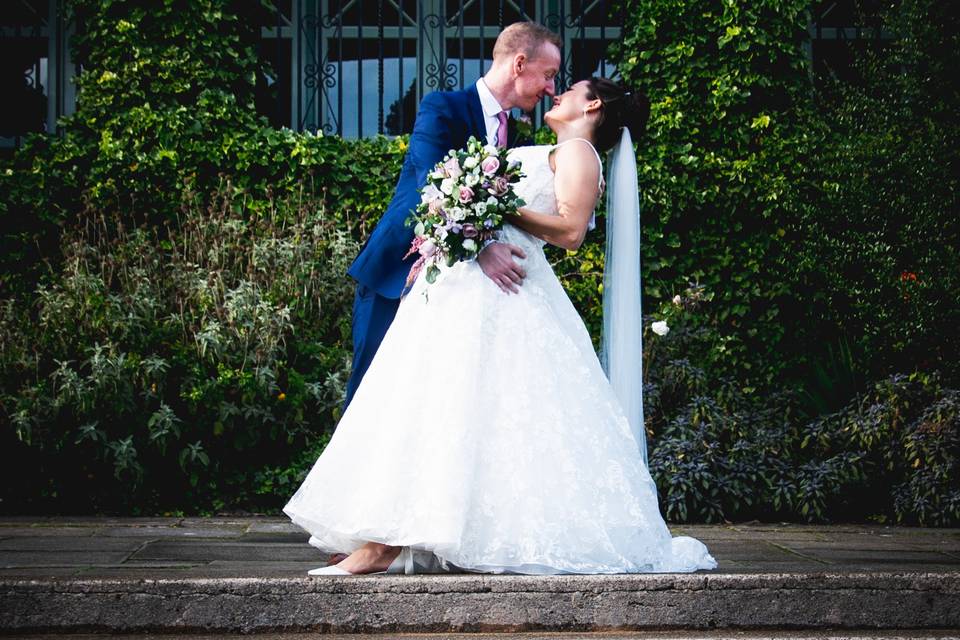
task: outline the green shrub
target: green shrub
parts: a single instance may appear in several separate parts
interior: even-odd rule
[[[612,53],[625,81],[649,94],[653,105],[649,131],[637,142],[642,203],[644,306],[673,327],[669,336],[652,335],[645,317],[645,393],[652,470],[671,521],[856,518],[939,525],[956,523],[958,336],[957,219],[956,17],[931,0],[906,0],[883,10],[898,43],[863,59],[860,84],[813,91],[803,55],[806,1],[764,0],[755,3],[634,0],[625,3],[624,37]],[[330,437],[349,364],[350,281],[343,271],[391,198],[407,138],[353,140],[271,129],[253,108],[253,86],[263,74],[250,2],[165,0],[148,12],[131,0],[71,0],[83,24],[76,58],[83,60],[77,113],[61,121],[62,137],[34,136],[0,172],[0,220],[5,251],[0,258],[0,413],[4,509],[11,511],[207,512],[228,509],[276,509],[298,484]],[[604,238],[602,207],[596,230],[576,253],[550,249],[548,256],[596,341],[600,335]]]
[[[820,362],[831,358],[815,345],[833,342],[833,336],[845,335],[858,355],[859,366],[876,379],[899,371],[940,369],[954,386],[960,381],[960,340],[960,271],[949,266],[960,263],[960,90],[956,70],[960,63],[960,16],[947,5],[933,0],[904,0],[862,20],[879,25],[897,37],[889,43],[871,42],[856,56],[853,76],[843,82],[822,78],[816,110],[804,114],[809,159],[783,200],[787,250],[773,266],[773,271],[798,294],[789,314],[804,318],[793,325],[798,337],[787,354],[797,365],[793,378],[812,379]]]
[[[121,213],[129,224],[163,225],[176,217],[184,188],[202,194],[211,193],[226,178],[249,195],[248,209],[260,212],[271,199],[302,194],[323,199],[329,209],[359,240],[381,213],[392,194],[407,139],[377,137],[354,144],[341,138],[273,129],[254,109],[254,86],[266,67],[257,57],[258,34],[253,21],[240,19],[251,12],[251,3],[234,0],[166,0],[149,9],[131,0],[71,0],[68,4],[83,26],[76,38],[76,57],[84,63],[78,78],[77,112],[57,123],[63,136],[30,136],[11,162],[0,168],[0,221],[6,250],[0,258],[0,284],[5,291],[30,292],[43,272],[43,261],[59,261],[59,235],[82,211],[99,210]]]
[[[757,2],[678,0],[632,0],[623,3],[626,17],[623,37],[612,50],[623,80],[650,97],[651,115],[646,134],[638,140],[645,305],[652,308],[683,290],[685,277],[694,277],[716,297],[710,316],[701,321],[714,324],[719,341],[701,363],[712,375],[733,375],[748,394],[773,386],[785,363],[777,356],[785,332],[779,315],[783,297],[790,294],[784,282],[771,277],[768,265],[782,251],[783,229],[778,217],[779,203],[792,177],[801,168],[795,112],[809,101],[804,43],[808,0],[765,0]]]
[[[650,470],[658,486],[665,517],[672,521],[713,522],[748,519],[822,522],[867,520],[931,526],[956,526],[960,521],[960,490],[954,481],[960,471],[960,392],[943,386],[937,373],[896,374],[875,382],[838,411],[810,419],[801,412],[801,396],[790,388],[761,400],[744,395],[733,379],[712,380],[700,365],[703,350],[716,342],[709,329],[692,322],[706,297],[701,286],[694,286],[661,313],[672,327],[666,336],[649,335],[644,393],[647,428],[651,441]]]
[[[275,200],[261,212],[250,210],[245,196],[227,183],[206,207],[185,192],[181,217],[162,231],[149,227],[126,228],[121,220],[95,212],[64,236],[62,268],[37,290],[33,309],[25,309],[8,299],[0,309],[0,381],[0,404],[14,429],[4,433],[5,508],[143,512],[167,509],[210,509],[276,506],[277,495],[265,495],[261,478],[302,450],[316,451],[316,443],[326,441],[338,417],[350,362],[349,337],[353,285],[343,273],[359,247],[335,217],[314,201]]]

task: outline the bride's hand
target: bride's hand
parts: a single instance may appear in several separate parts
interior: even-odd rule
[[[521,248],[512,244],[495,242],[491,244],[482,250],[476,258],[484,274],[492,280],[506,293],[512,292],[519,293],[518,288],[526,274],[524,268],[513,259],[513,255],[524,260],[526,256]]]

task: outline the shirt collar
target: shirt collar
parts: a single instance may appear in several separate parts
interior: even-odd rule
[[[483,111],[486,117],[496,117],[499,112],[504,111],[494,96],[481,77],[476,84],[478,93]]]

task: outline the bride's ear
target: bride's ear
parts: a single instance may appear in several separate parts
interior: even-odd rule
[[[595,99],[590,101],[584,106],[583,111],[584,117],[598,112],[602,105],[602,101],[599,99]]]

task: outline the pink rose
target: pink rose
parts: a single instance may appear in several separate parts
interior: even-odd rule
[[[492,186],[495,195],[502,195],[506,193],[509,187],[509,181],[506,176],[499,176],[494,179]]]
[[[474,197],[474,191],[470,187],[464,186],[459,187],[459,199],[461,203],[466,204],[470,202]]]
[[[464,238],[475,238],[479,233],[474,225],[469,223],[462,226],[462,234]]]
[[[481,170],[487,175],[491,175],[495,173],[500,167],[500,163],[499,159],[493,156],[489,156],[483,160],[481,164]]]
[[[433,256],[436,252],[436,246],[433,241],[428,239],[426,240],[420,245],[418,250],[420,254],[425,257],[429,257]]]

